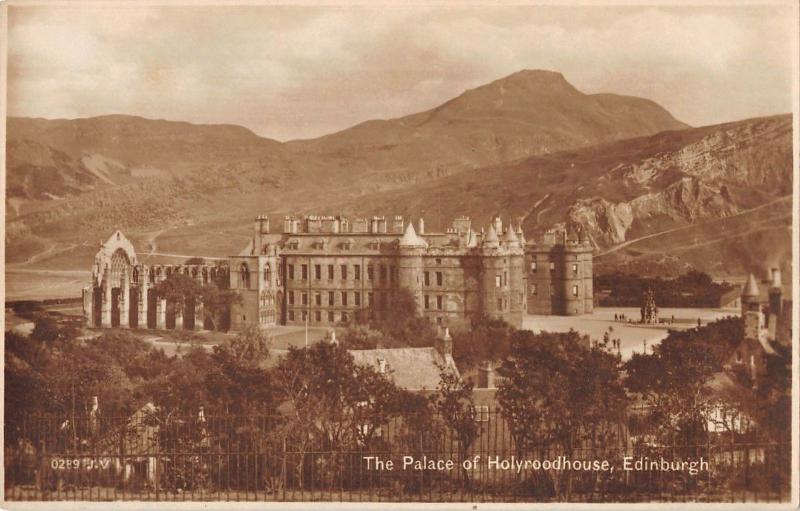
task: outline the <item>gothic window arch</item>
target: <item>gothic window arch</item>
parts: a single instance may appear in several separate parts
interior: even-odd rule
[[[265,265],[264,278],[265,285],[270,286],[271,284],[271,277],[272,275],[270,262]]]
[[[250,273],[247,265],[244,261],[240,266],[239,273],[240,287],[246,289],[250,288]]]

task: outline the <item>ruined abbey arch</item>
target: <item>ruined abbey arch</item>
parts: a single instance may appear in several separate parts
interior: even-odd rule
[[[132,244],[120,231],[115,231],[100,247],[94,258],[91,285],[83,289],[84,310],[88,325],[94,327],[113,327],[163,329],[168,327],[179,329],[204,329],[207,323],[202,302],[193,299],[182,315],[176,313],[167,300],[157,296],[154,286],[172,274],[181,274],[190,276],[202,284],[221,279],[227,279],[227,273],[217,264],[183,265],[150,265],[140,264]]]

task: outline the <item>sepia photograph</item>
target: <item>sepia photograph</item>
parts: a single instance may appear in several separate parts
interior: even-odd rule
[[[669,505],[688,503],[798,506],[798,126],[800,7],[796,0],[700,2],[295,2],[10,0],[0,5],[2,31],[4,237],[3,508],[151,502],[177,509],[248,502],[264,505],[422,507],[445,503],[468,510],[516,503]]]

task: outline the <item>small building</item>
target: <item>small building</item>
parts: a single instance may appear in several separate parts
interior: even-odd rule
[[[751,272],[741,292],[741,314],[744,329],[742,341],[734,349],[728,362],[732,366],[740,364],[746,366],[751,376],[755,382],[766,373],[766,355],[777,355],[780,348],[790,348],[792,338],[791,321],[792,301],[784,299],[780,268],[772,268],[769,278],[759,283]]]

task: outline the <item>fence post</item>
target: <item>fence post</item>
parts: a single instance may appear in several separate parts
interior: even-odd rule
[[[282,440],[282,481],[283,501],[286,501],[287,471],[287,459],[286,440],[285,435]]]
[[[156,498],[157,501],[160,500],[160,470],[159,470],[161,454],[160,451],[160,437],[157,435],[155,445],[156,449],[155,450],[154,477],[154,482]]]

